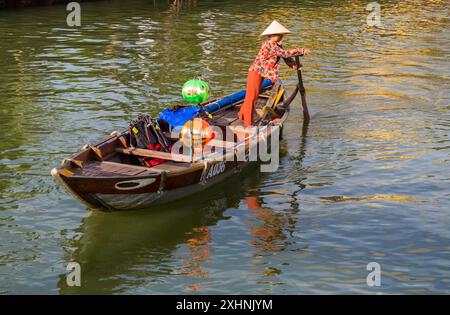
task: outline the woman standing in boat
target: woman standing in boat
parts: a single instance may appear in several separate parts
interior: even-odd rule
[[[245,99],[238,114],[238,118],[244,121],[244,126],[252,126],[255,104],[255,102],[260,92],[260,88],[264,78],[270,79],[273,85],[278,79],[279,62],[280,58],[284,59],[288,66],[294,69],[298,68],[293,57],[299,55],[308,55],[310,51],[302,48],[300,49],[283,50],[281,43],[284,34],[288,34],[291,32],[275,20],[274,20],[260,36],[269,36],[262,45],[256,58],[249,70],[248,74]]]

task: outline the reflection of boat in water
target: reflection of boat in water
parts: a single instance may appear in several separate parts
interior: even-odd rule
[[[85,218],[76,232],[83,234],[79,240],[68,240],[65,247],[74,248],[74,252],[66,255],[66,263],[74,261],[81,265],[81,287],[67,287],[65,274],[60,276],[59,286],[61,294],[103,294],[118,293],[142,286],[146,278],[158,283],[158,277],[179,274],[201,279],[208,276],[202,268],[202,263],[208,259],[209,244],[211,239],[209,228],[223,218],[223,212],[229,208],[237,208],[245,193],[243,189],[232,191],[224,187],[238,187],[254,181],[256,177],[262,176],[257,172],[244,171],[245,180],[240,176],[230,179],[226,185],[220,184],[201,194],[190,197],[189,202],[178,201],[156,208],[152,211],[134,211],[107,213],[93,211],[90,216]],[[181,257],[174,257],[174,252],[180,244],[185,244],[188,251]]]

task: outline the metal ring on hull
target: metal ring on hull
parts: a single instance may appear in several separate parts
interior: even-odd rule
[[[145,179],[137,179],[126,181],[122,181],[115,184],[115,188],[118,190],[132,190],[144,187],[149,185],[155,182],[157,180],[154,178],[147,178]]]

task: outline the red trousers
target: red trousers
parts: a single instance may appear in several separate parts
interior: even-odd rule
[[[255,109],[255,103],[257,99],[260,92],[260,88],[263,81],[263,77],[262,77],[256,72],[249,71],[248,74],[246,89],[246,93],[244,101],[242,105],[238,114],[238,118],[244,121],[244,125],[245,127],[253,125],[253,117]]]

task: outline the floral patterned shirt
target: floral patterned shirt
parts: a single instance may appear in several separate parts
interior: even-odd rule
[[[268,39],[262,45],[255,60],[248,71],[256,72],[263,77],[269,79],[274,83],[278,78],[279,62],[280,58],[286,58],[285,60],[290,67],[294,67],[296,63],[291,59],[287,59],[294,56],[299,55],[303,55],[305,49],[299,49],[283,50],[282,46],[278,43],[269,39]]]

